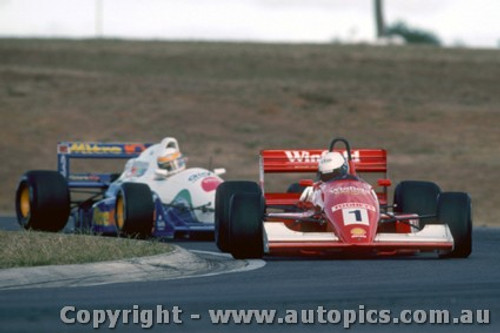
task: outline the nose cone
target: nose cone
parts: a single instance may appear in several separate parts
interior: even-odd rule
[[[333,207],[329,218],[329,222],[341,240],[346,243],[351,244],[362,244],[372,242],[375,236],[376,226],[378,219],[378,212],[372,205],[368,205],[360,202],[349,202],[351,203]]]
[[[338,236],[344,243],[351,244],[364,244],[373,242],[379,218],[379,205],[377,197],[373,192],[370,185],[360,181],[350,180],[328,183],[325,192],[325,212],[331,226]]]

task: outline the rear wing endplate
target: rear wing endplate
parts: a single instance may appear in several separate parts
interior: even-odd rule
[[[58,172],[67,179],[70,188],[106,188],[112,180],[112,174],[106,173],[70,173],[71,159],[128,159],[137,157],[139,154],[153,144],[149,143],[112,143],[90,142],[80,142],[66,141],[64,142],[59,142],[57,146]]]

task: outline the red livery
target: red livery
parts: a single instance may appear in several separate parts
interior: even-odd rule
[[[387,152],[382,149],[351,149],[348,141],[343,138],[334,138],[327,150],[313,149],[265,150],[260,153],[260,184],[248,181],[227,181],[218,187],[216,195],[215,232],[216,243],[221,251],[230,253],[236,258],[259,258],[265,255],[380,254],[414,254],[420,252],[435,252],[441,257],[468,257],[471,252],[471,235],[472,231],[471,200],[466,192],[443,192],[434,182],[420,181],[403,181],[395,187],[393,202],[389,205],[388,192],[391,182],[387,176]],[[279,173],[317,173],[317,179],[304,179],[292,184],[286,192],[276,192],[266,191],[265,175]],[[370,182],[365,181],[361,176],[373,177],[381,176]]]

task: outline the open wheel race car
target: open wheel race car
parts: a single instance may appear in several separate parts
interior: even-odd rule
[[[264,255],[299,255],[348,254],[377,255],[410,254],[421,252],[436,252],[441,257],[451,257],[466,258],[471,252],[472,234],[471,199],[467,193],[457,192],[442,192],[436,183],[421,181],[403,181],[395,187],[393,204],[388,204],[388,187],[392,184],[387,177],[387,155],[384,149],[351,149],[348,141],[343,138],[334,138],[328,150],[262,150],[260,156],[260,184],[248,181],[227,181],[219,186],[216,193],[215,239],[220,251],[231,253],[235,258],[260,258]],[[265,191],[264,175],[270,173],[316,173],[322,165],[335,162],[330,157],[336,154],[347,164],[338,168],[345,174],[328,180],[303,180],[292,185],[287,193],[273,193]],[[376,191],[370,184],[359,177],[361,173],[376,173],[384,175],[377,182]],[[338,143],[346,147],[341,150],[334,149]]]
[[[26,229],[57,232],[64,228],[69,219],[73,221],[75,229],[110,235],[117,234],[145,238],[152,236],[166,238],[196,234],[213,234],[214,220],[215,189],[223,181],[219,176],[226,171],[222,169],[185,168],[185,158],[181,153],[176,139],[167,136],[159,144],[123,143],[65,142],[58,143],[58,171],[29,171],[22,176],[16,192],[16,211],[18,222]],[[128,159],[122,174],[100,173],[70,173],[70,162],[74,159]]]

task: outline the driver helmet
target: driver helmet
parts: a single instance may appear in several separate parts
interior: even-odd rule
[[[171,138],[168,138],[167,142],[163,142],[162,146],[164,147],[161,152],[157,157],[157,162],[158,168],[164,176],[168,176],[181,171],[185,169],[185,160],[182,154],[179,149],[176,140]]]
[[[326,182],[335,178],[341,177],[347,174],[349,169],[347,162],[342,154],[338,152],[329,152],[321,157],[318,165],[318,169],[319,177],[321,181]]]

